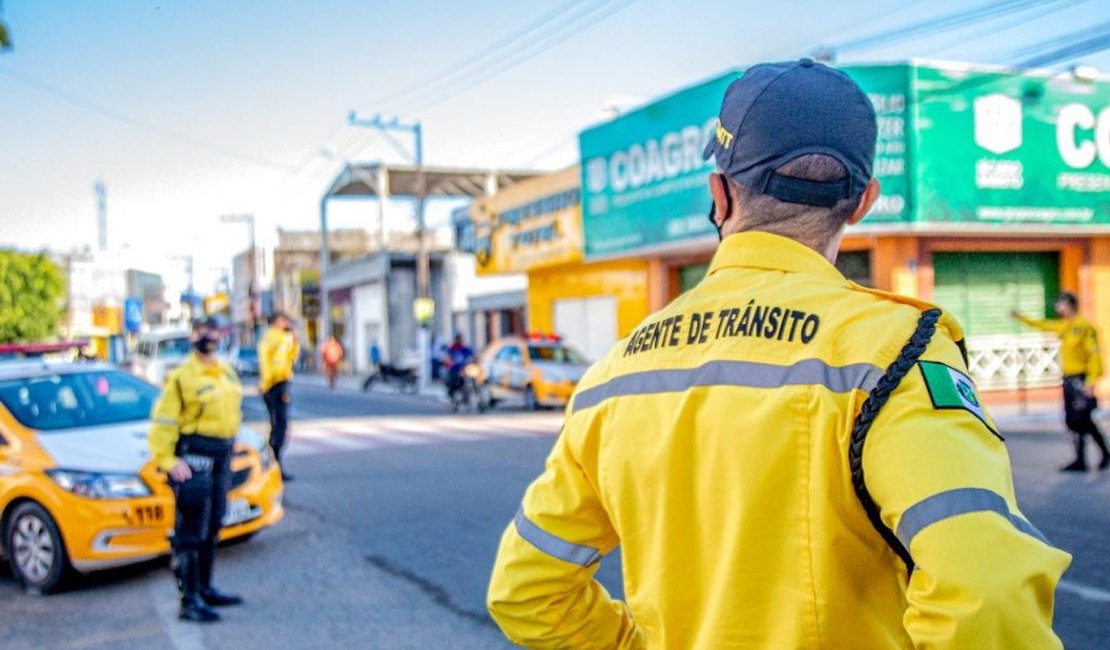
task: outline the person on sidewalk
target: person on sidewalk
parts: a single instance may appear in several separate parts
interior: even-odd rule
[[[344,355],[343,347],[335,336],[331,334],[323,347],[322,356],[329,390],[334,390],[336,383],[339,367]]]
[[[230,366],[215,357],[221,335],[214,318],[194,322],[191,338],[194,351],[183,364],[169,373],[161,396],[153,410],[148,442],[156,467],[166,472],[175,496],[175,514],[171,561],[181,596],[179,619],[210,623],[220,617],[211,607],[240,604],[241,597],[218,591],[211,583],[217,543],[231,481],[230,461],[234,439],[240,428],[242,391],[238,377]]]
[[[990,414],[981,406],[958,344],[964,336],[956,320],[928,303],[855,285],[833,266],[846,227],[861,220],[881,194],[872,172],[878,124],[869,97],[842,71],[805,59],[750,67],[728,87],[705,155],[716,157],[716,173],[709,173],[710,221],[721,239],[704,280],[639,325],[587,371],[572,394],[561,433],[502,536],[487,595],[489,612],[511,641],[526,647],[592,649],[778,648],[840,650],[908,648],[1042,650],[1062,647],[1052,628],[1055,589],[1070,555],[1051,546],[1018,509],[1007,451]],[[595,578],[599,560],[620,546],[626,602],[616,601]]]
[[[1082,472],[1087,470],[1086,453],[1086,437],[1091,436],[1102,455],[1097,469],[1104,470],[1110,467],[1110,451],[1104,436],[1092,417],[1097,401],[1095,394],[1095,386],[1102,373],[1101,359],[1096,330],[1078,311],[1078,299],[1072,292],[1061,292],[1055,301],[1053,307],[1058,319],[1034,319],[1024,316],[1015,310],[1010,314],[1025,325],[1042,331],[1054,333],[1060,338],[1065,420],[1072,437],[1075,451],[1074,461],[1062,467],[1061,471]]]
[[[283,456],[288,424],[288,411],[291,400],[290,383],[294,374],[293,366],[299,356],[299,342],[291,318],[280,312],[272,316],[269,327],[258,347],[260,378],[259,389],[263,397],[269,416],[271,428],[269,442],[281,469],[283,480],[290,481],[294,478],[285,469]]]

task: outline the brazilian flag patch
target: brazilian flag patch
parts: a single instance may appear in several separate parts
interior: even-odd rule
[[[1001,438],[994,422],[986,412],[975,390],[973,381],[965,374],[942,363],[926,361],[920,361],[919,365],[934,408],[939,410],[956,409],[968,411],[977,417],[992,433]]]

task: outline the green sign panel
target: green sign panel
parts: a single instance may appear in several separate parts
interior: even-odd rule
[[[728,84],[739,75],[732,73],[687,89],[580,134],[580,149],[582,161],[582,211],[586,257],[606,256],[714,234],[707,217],[711,203],[706,180],[715,163],[702,160],[702,152],[715,126],[721,100]]]
[[[910,146],[909,111],[909,72],[906,66],[898,65],[844,67],[844,71],[855,80],[867,94],[876,112],[877,128],[876,152],[873,167],[873,175],[880,181],[881,193],[865,220],[866,224],[901,222],[908,220],[912,215],[909,157]]]
[[[970,69],[965,66],[898,65],[844,66],[868,95],[877,113],[878,138],[874,170],[883,192],[862,225],[969,222],[997,224],[1040,223],[1067,224],[1110,224],[1110,82],[1078,80],[1066,74],[1052,77]],[[714,234],[706,217],[710,204],[705,178],[714,163],[702,161],[700,153],[712,134],[724,90],[740,73],[734,72],[684,90],[581,134],[582,208],[586,258],[629,254]]]
[[[916,198],[915,221],[923,222],[1110,224],[1110,83],[1078,80],[1068,74],[1051,77],[955,69],[917,67],[912,70],[915,76],[914,182]]]

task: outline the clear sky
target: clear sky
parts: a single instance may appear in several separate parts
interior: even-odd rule
[[[734,0],[393,1],[345,0],[114,0],[110,1],[0,0],[15,48],[0,57],[0,245],[63,250],[96,242],[96,178],[106,181],[111,245],[126,245],[135,264],[171,276],[182,272],[172,255],[197,254],[199,288],[247,244],[244,226],[219,223],[219,214],[251,212],[257,216],[260,242],[272,243],[276,228],[316,228],[320,197],[343,161],[401,160],[401,155],[372,131],[344,126],[349,109],[423,122],[426,163],[555,169],[577,161],[576,132],[603,119],[605,104],[632,105],[754,61],[800,57],[819,45],[840,45],[871,34],[993,2],[989,0],[860,0],[777,2]],[[1110,3],[1100,0],[1057,0],[1030,4],[1028,10],[932,36],[843,51],[840,61],[889,61],[917,57],[1008,64],[1023,60],[1022,49],[1110,21]],[[372,203],[337,202],[330,212],[334,225],[371,227],[376,213]],[[1110,71],[1110,50],[1056,66],[1082,62]]]

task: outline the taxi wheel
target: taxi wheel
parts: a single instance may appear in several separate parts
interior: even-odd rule
[[[530,385],[528,385],[525,390],[524,397],[524,401],[525,409],[531,411],[539,410],[540,405],[539,405],[534,388]]]
[[[16,576],[30,593],[47,593],[57,588],[67,573],[68,562],[60,533],[52,517],[37,503],[25,502],[16,507],[10,516],[5,538],[11,565]]]

